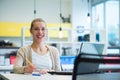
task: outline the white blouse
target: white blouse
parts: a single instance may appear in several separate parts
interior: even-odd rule
[[[48,52],[48,53],[44,55],[40,55],[37,53],[31,48],[32,54],[32,62],[36,67],[37,69],[41,69],[45,68],[50,69],[52,68],[52,63],[49,51]]]

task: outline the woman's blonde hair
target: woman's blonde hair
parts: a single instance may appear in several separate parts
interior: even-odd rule
[[[31,30],[35,22],[44,22],[46,25],[46,22],[41,18],[38,18],[34,19],[31,23],[30,30]]]

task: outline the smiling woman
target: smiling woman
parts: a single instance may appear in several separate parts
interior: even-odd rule
[[[34,43],[36,39],[36,43],[37,42],[40,44],[45,41],[46,31],[46,24],[44,20],[38,18],[38,19],[33,20],[33,23],[32,21],[30,31],[33,37],[33,42],[34,40],[33,44]]]
[[[52,47],[54,46],[50,46],[46,44],[45,45],[46,31],[46,23],[43,19],[39,18],[37,18],[33,20],[31,24],[30,32],[33,37],[33,42],[32,44],[28,46],[22,47],[18,50],[16,60],[14,66],[14,72],[17,73],[31,73],[36,70],[39,71],[40,74],[45,74],[49,71],[53,70],[55,71],[59,71],[61,70],[60,66],[60,62],[59,53],[57,49],[58,48]],[[32,64],[32,65],[28,63],[30,62],[28,62],[29,60]]]

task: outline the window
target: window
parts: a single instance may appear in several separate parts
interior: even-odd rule
[[[119,23],[120,25],[119,21],[120,23],[119,18],[120,14],[119,13],[119,0],[106,0],[106,1],[99,3],[93,6],[92,7],[92,27],[96,29],[106,29],[107,33],[107,41],[108,47],[117,47],[117,49],[107,49],[107,53],[113,52],[111,53],[114,54],[112,53],[116,54],[114,53],[120,53],[119,49],[120,50],[119,48],[118,50],[118,46],[120,46],[120,36],[119,38],[120,34],[120,30],[119,25],[120,27]]]

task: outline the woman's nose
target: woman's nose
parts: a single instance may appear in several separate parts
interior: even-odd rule
[[[40,29],[37,31],[41,33],[43,31]]]
[[[43,33],[43,30],[41,29],[40,28],[38,32],[40,33]]]

